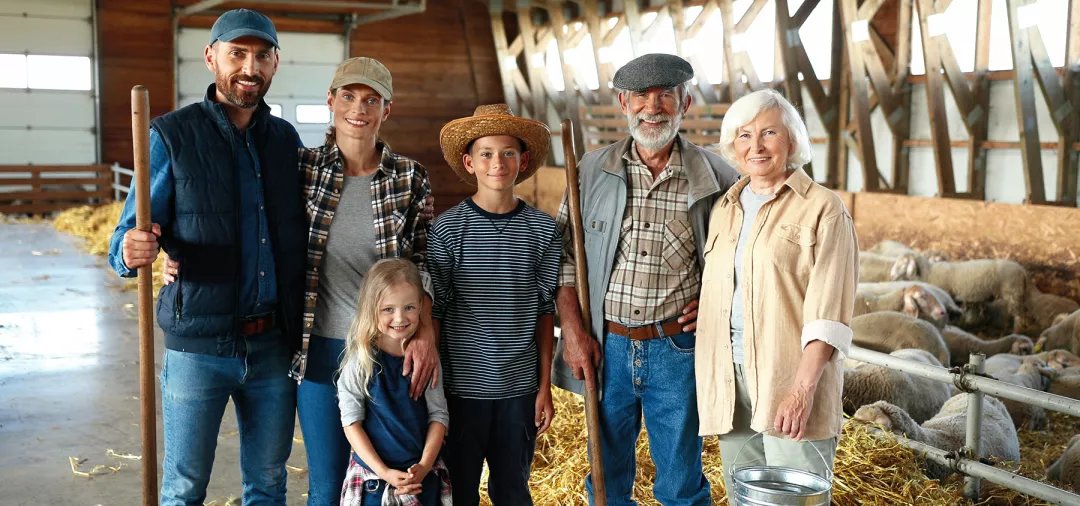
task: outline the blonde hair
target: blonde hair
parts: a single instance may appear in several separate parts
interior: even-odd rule
[[[761,113],[770,109],[779,109],[791,143],[796,147],[787,159],[787,168],[792,170],[801,168],[812,160],[812,150],[806,125],[792,104],[779,93],[771,89],[763,89],[749,94],[735,101],[729,108],[722,121],[720,139],[718,145],[721,156],[733,166],[737,166],[734,142],[739,129],[752,121]]]
[[[351,361],[356,361],[357,378],[365,395],[369,395],[368,386],[375,373],[375,355],[376,339],[381,335],[378,326],[380,302],[387,292],[396,285],[406,283],[414,287],[420,295],[424,292],[420,271],[411,261],[399,258],[379,260],[369,270],[366,274],[359,294],[356,313],[350,326],[339,374],[346,369],[346,365]],[[412,335],[402,342],[402,351],[406,348],[412,339]]]

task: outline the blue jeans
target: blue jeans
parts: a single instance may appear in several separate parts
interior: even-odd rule
[[[430,472],[423,480],[421,484],[421,492],[417,497],[420,505],[425,506],[438,506],[440,499],[440,480],[435,472]],[[387,483],[382,480],[369,480],[364,483],[364,492],[361,506],[382,506],[382,499]]]
[[[643,341],[630,340],[626,337],[610,333],[605,336],[602,386],[604,395],[600,403],[601,446],[608,506],[636,505],[632,493],[636,470],[635,450],[643,414],[650,443],[650,452],[657,470],[653,490],[655,499],[666,506],[711,505],[710,486],[702,471],[702,438],[698,436],[698,423],[694,369],[695,333],[689,332]],[[586,485],[591,505],[593,501],[591,477],[586,477]]]
[[[164,354],[161,379],[164,444],[163,474],[160,505],[165,506],[202,506],[213,465],[220,426],[227,402],[232,398],[238,420],[240,444],[240,464],[243,487],[242,500],[246,506],[285,505],[287,473],[285,465],[290,454],[295,418],[295,383],[288,376],[292,355],[280,334],[274,332],[242,339],[246,353],[236,357],[221,357],[190,353],[167,349]]]
[[[348,467],[351,449],[342,427],[334,380],[346,341],[313,335],[309,341],[307,370],[304,378],[297,389],[297,408],[306,451],[308,467],[308,506],[337,506],[340,502],[342,488]]]

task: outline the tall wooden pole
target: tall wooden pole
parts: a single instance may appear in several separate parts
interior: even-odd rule
[[[157,457],[154,332],[154,317],[152,301],[153,280],[152,263],[138,268],[139,332],[140,409],[142,444],[143,506],[153,506],[158,504],[158,489],[157,485],[158,465]],[[143,231],[151,231],[149,179],[149,96],[146,88],[138,84],[131,91],[132,127],[135,173],[132,185],[136,193],[136,228]]]

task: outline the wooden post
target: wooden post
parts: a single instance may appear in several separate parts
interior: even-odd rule
[[[515,57],[510,55],[503,16],[503,9],[502,0],[490,0],[489,9],[492,31],[505,99],[510,108],[519,114],[523,112],[519,106],[518,95],[513,84],[513,72],[516,68]]]
[[[990,28],[992,9],[992,0],[979,0],[976,39],[975,65],[972,80],[973,99],[976,105],[984,111],[989,111],[989,82],[986,77],[989,69],[990,35]],[[968,157],[969,192],[973,197],[981,200],[985,200],[986,172],[986,150],[982,145],[987,138],[989,118],[987,113],[985,118],[971,127]]]
[[[830,109],[822,117],[828,132],[827,170],[829,178],[827,182],[829,187],[847,192],[847,146],[843,139],[847,134],[847,125],[849,117],[848,105],[850,101],[847,52],[843,18],[841,12],[841,2],[834,0],[832,22],[832,51],[829,92]]]
[[[948,126],[944,100],[944,84],[942,76],[942,66],[936,40],[929,32],[928,18],[935,13],[934,0],[919,0],[919,18],[922,35],[926,77],[926,85],[927,101],[939,191],[941,196],[951,196],[956,193]],[[938,37],[945,38],[943,34]]]
[[[641,20],[639,0],[624,0],[624,13],[629,31],[632,52],[634,57],[642,56],[643,52],[643,32]]]
[[[910,138],[910,122],[911,100],[910,87],[907,83],[907,77],[910,73],[911,47],[912,0],[901,0],[898,15],[898,30],[896,51],[893,63],[893,83],[890,93],[898,100],[898,106],[904,115],[893,126],[892,153],[893,180],[892,185],[893,190],[899,193],[907,194],[910,180],[910,148],[904,146],[904,142]]]
[[[583,12],[586,21],[585,25],[591,35],[593,56],[597,72],[599,86],[598,93],[599,100],[602,105],[612,105],[612,93],[608,83],[613,79],[608,65],[603,64],[600,59],[600,48],[604,46],[603,32],[597,6],[597,0],[583,0]],[[584,142],[577,144],[578,149],[584,149]]]
[[[1080,31],[1076,28],[1080,26],[1080,0],[1070,0],[1067,26],[1072,28],[1067,32],[1065,66],[1063,85],[1072,108],[1072,120],[1063,123],[1070,128],[1070,135],[1066,138],[1061,139],[1058,155],[1059,160],[1058,199],[1064,202],[1076,203],[1078,188],[1078,171],[1080,171],[1080,146],[1075,146],[1080,139]]]
[[[565,103],[566,103],[566,116],[570,118],[580,118],[578,93],[576,89],[574,77],[575,71],[574,67],[566,61],[565,53],[568,49],[563,27],[566,23],[562,5],[558,2],[552,2],[549,6],[548,12],[551,20],[552,28],[557,46],[563,74]],[[585,145],[580,128],[574,129],[570,132],[563,131],[562,136],[572,135],[574,142],[569,146],[576,146],[578,150],[582,149]],[[584,153],[576,151],[575,156],[579,157]],[[564,122],[563,125],[573,123]]]
[[[534,55],[544,56],[542,52],[538,52],[536,45],[536,31],[532,22],[530,4],[529,0],[517,0],[517,7],[520,36],[523,42],[524,63],[529,80],[528,84],[531,96],[531,107],[533,114],[532,119],[543,122],[548,123],[547,104],[547,93],[543,81],[546,74],[533,65]]]
[[[858,151],[864,175],[864,187],[866,191],[875,191],[879,189],[879,173],[876,162],[869,114],[868,91],[863,60],[863,52],[859,46],[860,42],[854,42],[852,35],[852,23],[857,20],[858,12],[855,0],[837,0],[841,5],[845,36],[847,43],[852,106],[857,129]]]
[[[1046,202],[1036,114],[1033,79],[1032,75],[1034,70],[1031,57],[1030,43],[1028,39],[1028,29],[1019,27],[1018,7],[1028,4],[1028,0],[1005,0],[1007,5],[1014,66],[1014,83],[1022,159],[1026,177],[1026,203],[1041,204]]]
[[[158,473],[157,438],[154,337],[153,278],[152,263],[138,268],[138,289],[140,409],[140,423],[142,442],[142,466],[143,506],[153,506],[158,504],[157,477]],[[136,193],[136,228],[147,232],[151,231],[150,191],[149,186],[150,159],[149,150],[149,117],[150,111],[148,90],[142,86],[135,86],[131,91],[132,123],[135,175],[131,184]]]
[[[776,19],[775,24],[776,36],[783,66],[783,81],[787,97],[802,117],[806,117],[802,97],[802,89],[799,78],[800,71],[796,54],[802,43],[798,31],[800,26],[793,24],[789,14],[789,8],[787,0],[776,0],[775,7],[775,13]],[[815,170],[810,162],[804,167],[807,174],[813,179]]]

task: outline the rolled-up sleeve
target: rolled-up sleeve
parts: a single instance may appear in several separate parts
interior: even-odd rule
[[[354,360],[349,360],[337,379],[336,384],[338,403],[342,427],[347,427],[355,423],[361,422],[365,419],[366,411],[366,395],[358,377],[356,364]]]
[[[428,423],[438,422],[448,429],[449,427],[449,417],[447,403],[443,388],[444,384],[441,367],[438,376],[435,387],[425,390],[424,396],[426,405],[428,412]]]
[[[833,360],[842,360],[846,357],[852,342],[853,336],[850,326],[858,277],[858,245],[852,218],[848,212],[844,211],[821,220],[817,228],[814,260],[803,306],[803,316],[801,342],[803,349],[812,341],[819,340],[828,343],[838,351]]]

